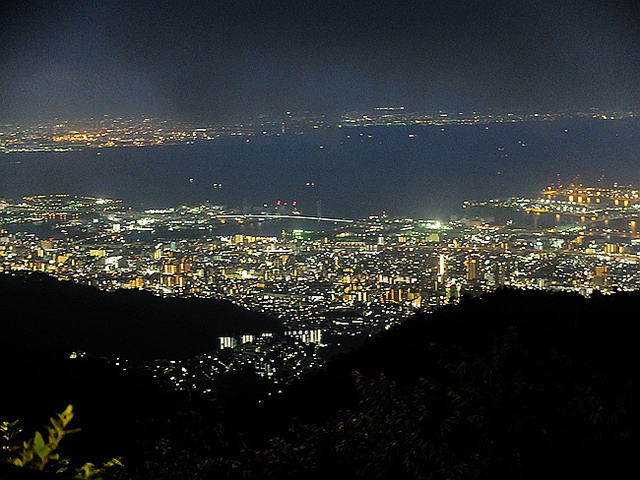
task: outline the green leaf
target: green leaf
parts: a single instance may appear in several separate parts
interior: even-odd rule
[[[69,404],[64,411],[59,416],[64,426],[66,426],[72,419],[74,415],[73,410],[73,408],[71,404]]]
[[[46,458],[49,453],[49,450],[45,443],[43,438],[40,432],[36,431],[34,439],[33,447],[36,454],[42,459]]]

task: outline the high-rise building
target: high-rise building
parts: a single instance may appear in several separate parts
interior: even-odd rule
[[[439,284],[443,284],[445,280],[446,276],[446,265],[445,258],[444,254],[440,254],[439,259],[438,270],[437,281]]]
[[[507,284],[509,279],[508,264],[500,262],[495,264],[494,269],[494,282],[495,286],[503,286]]]
[[[599,287],[605,286],[607,281],[607,265],[595,265],[594,270],[595,270],[595,274],[593,278],[593,285]]]
[[[479,259],[476,257],[471,256],[467,258],[465,263],[467,271],[466,277],[468,281],[474,281],[478,279],[480,275]]]

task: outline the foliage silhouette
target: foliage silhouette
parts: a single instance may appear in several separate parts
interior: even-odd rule
[[[59,449],[61,441],[70,434],[80,432],[80,428],[72,429],[67,428],[74,416],[73,407],[69,404],[64,411],[58,414],[56,418],[50,417],[50,425],[46,425],[47,435],[46,440],[40,431],[36,431],[33,437],[23,441],[21,445],[15,444],[15,438],[21,431],[15,427],[17,422],[2,422],[2,449],[6,454],[4,461],[15,466],[42,472],[46,469],[51,472],[68,474],[73,470],[69,468],[70,459],[60,458]],[[114,458],[105,463],[102,467],[97,467],[92,463],[88,462],[77,468],[73,478],[81,480],[102,480],[101,475],[109,469],[123,467],[119,459]],[[1,479],[10,474],[3,473]],[[11,476],[16,475],[13,471]],[[70,479],[70,475],[65,475]]]

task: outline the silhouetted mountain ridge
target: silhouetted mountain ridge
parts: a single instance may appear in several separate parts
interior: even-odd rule
[[[447,306],[432,313],[416,315],[394,329],[369,340],[363,346],[330,362],[325,371],[294,385],[288,393],[268,407],[298,419],[287,432],[278,427],[284,423],[275,413],[263,415],[272,421],[272,432],[279,432],[278,448],[269,450],[266,478],[324,478],[341,475],[351,478],[428,478],[449,478],[453,471],[461,478],[599,478],[633,465],[633,456],[639,444],[640,396],[637,370],[640,335],[640,292],[584,297],[577,294],[504,289],[476,297],[464,297],[459,305]],[[304,452],[305,460],[296,459],[292,452]]]
[[[122,357],[132,360],[164,358],[178,359],[213,350],[218,347],[218,336],[283,331],[278,321],[265,315],[247,310],[224,300],[195,298],[159,298],[148,292],[135,290],[101,291],[95,288],[57,280],[49,276],[37,274],[23,275],[0,274],[0,303],[5,313],[0,324],[0,336],[8,341],[7,348],[28,349],[64,354],[80,349],[95,356]]]

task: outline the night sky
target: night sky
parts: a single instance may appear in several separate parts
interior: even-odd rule
[[[520,1],[516,0],[359,2],[355,1],[177,1],[127,1],[24,1],[0,8],[0,121],[60,118],[73,119],[96,115],[150,115],[197,120],[216,120],[238,115],[306,110],[329,114],[381,105],[404,105],[410,109],[545,111],[594,107],[632,109],[640,108],[640,1]]]

